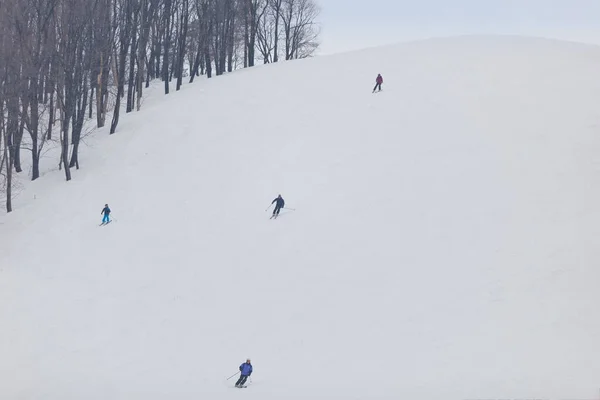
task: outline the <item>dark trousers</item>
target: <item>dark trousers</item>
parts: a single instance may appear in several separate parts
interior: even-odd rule
[[[248,377],[249,376],[242,375],[238,380],[236,383],[236,386],[244,385]]]
[[[273,215],[279,215],[281,208],[282,207],[276,206],[273,212]]]
[[[380,89],[378,90],[381,91],[381,85],[383,84],[379,83],[376,83],[375,88],[374,86],[373,92],[377,91],[376,90],[376,89]]]

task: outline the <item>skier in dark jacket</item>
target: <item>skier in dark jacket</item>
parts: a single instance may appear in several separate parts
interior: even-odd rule
[[[243,387],[248,377],[252,375],[253,369],[250,358],[249,360],[248,358],[245,363],[241,364],[239,368],[240,372],[240,377],[234,386],[239,387]]]
[[[111,211],[107,203],[101,212],[104,216],[102,222],[102,224],[106,224],[110,222],[110,218],[109,218]]]
[[[378,88],[378,91],[382,91],[381,86],[383,82],[383,78],[382,77],[379,73],[376,79],[376,84],[373,90],[373,94]]]
[[[271,204],[274,204],[275,202],[275,207],[273,213],[273,217],[275,217],[276,218],[279,214],[281,209],[284,208],[285,204],[285,202],[281,195],[277,195],[279,196],[277,198],[273,200]]]

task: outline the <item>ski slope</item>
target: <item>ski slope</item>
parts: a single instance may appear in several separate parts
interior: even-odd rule
[[[117,135],[100,129],[81,152],[82,168],[68,184],[57,170],[26,186],[15,201],[15,212],[0,218],[0,398],[25,400],[300,399],[596,399],[600,388],[600,187],[600,47],[519,37],[460,37],[416,42],[245,70],[187,86],[166,97],[157,90],[148,96],[141,112],[123,116]],[[226,380],[248,356],[255,366],[251,385],[242,391]],[[264,210],[280,192],[290,208],[274,221]],[[99,228],[103,204],[109,204],[117,221]],[[371,94],[377,72],[384,76],[384,92]]]

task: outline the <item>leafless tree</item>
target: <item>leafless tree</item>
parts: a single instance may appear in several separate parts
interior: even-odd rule
[[[117,92],[116,101],[113,114],[113,119],[111,125],[110,134],[114,134],[118,124],[120,116],[121,100],[125,94],[125,73],[126,65],[133,34],[135,28],[133,24],[135,0],[114,0],[113,7],[113,18],[118,21],[119,38],[117,46],[118,48],[118,56],[114,59],[118,66],[116,70],[116,76],[113,77],[116,82],[117,88]]]
[[[95,91],[97,127],[101,128],[105,125],[107,109],[108,95],[109,95],[108,84],[113,51],[112,52],[113,30],[111,24],[111,2],[114,0],[101,0],[96,11],[96,17],[92,19],[92,35],[91,39],[92,43],[93,58],[91,68],[92,69],[90,86],[92,95]],[[92,109],[92,101],[90,101],[90,109]],[[90,118],[93,118],[90,112]]]
[[[288,60],[308,57],[314,53],[318,46],[317,40],[319,31],[316,20],[320,12],[318,5],[312,0],[283,0],[282,4],[281,17],[283,24],[285,47],[285,59]]]
[[[263,17],[267,11],[268,5],[267,0],[243,0],[245,4],[245,13],[246,35],[245,41],[247,48],[247,63],[245,60],[245,65],[251,67],[255,65],[255,54],[257,34],[259,29],[259,24]]]
[[[319,10],[314,0],[0,0],[0,175],[6,198],[6,210],[12,210],[13,173],[22,172],[21,158],[31,153],[31,180],[40,178],[40,159],[47,144],[54,139],[60,140],[60,168],[64,169],[66,181],[71,179],[71,168],[80,168],[79,151],[87,121],[94,120],[98,128],[105,126],[109,108],[113,110],[110,134],[115,133],[119,123],[122,104],[126,112],[141,109],[143,88],[149,86],[152,79],[162,79],[167,95],[172,77],[176,79],[176,91],[181,88],[185,74],[189,70],[190,82],[202,74],[209,78],[229,72],[240,66],[252,67],[258,59],[265,63],[311,56],[317,46],[318,27],[316,21]]]
[[[260,13],[260,17],[258,21],[256,29],[257,29],[256,35],[257,45],[262,57],[264,64],[277,61],[276,52],[277,54],[278,30],[278,24],[280,19],[277,4],[281,5],[281,0],[266,0],[263,4],[263,8]]]
[[[143,88],[142,90],[144,75],[144,70],[146,63],[147,55],[148,51],[147,47],[149,42],[152,22],[155,18],[159,4],[159,0],[142,0],[141,9],[141,29],[137,60],[137,110],[141,110],[141,103]]]
[[[177,41],[178,45],[177,52],[177,70],[176,72],[177,76],[176,91],[180,90],[182,84],[185,58],[187,48],[186,43],[188,33],[190,14],[190,7],[189,0],[181,0],[179,12],[179,22],[178,37]]]
[[[169,80],[170,82],[169,66],[170,48],[172,36],[172,0],[164,0],[163,11],[163,44],[164,52],[163,56],[162,77],[164,84],[165,90],[165,94],[169,94]]]

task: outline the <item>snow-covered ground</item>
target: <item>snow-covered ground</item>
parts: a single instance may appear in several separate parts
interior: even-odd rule
[[[597,399],[600,386],[600,123],[600,48],[569,43],[513,37],[464,37],[432,40],[246,70],[185,86],[181,93],[149,95],[142,111],[123,117],[116,136],[101,130],[82,151],[82,168],[68,184],[59,170],[25,186],[15,203],[15,212],[0,218],[0,398],[25,400],[300,399]],[[256,368],[250,388],[241,391],[225,381],[248,356]],[[264,210],[279,192],[292,209],[273,222]],[[117,220],[106,227],[98,227],[102,206],[108,202]],[[370,94],[377,72],[385,78],[383,93]]]

